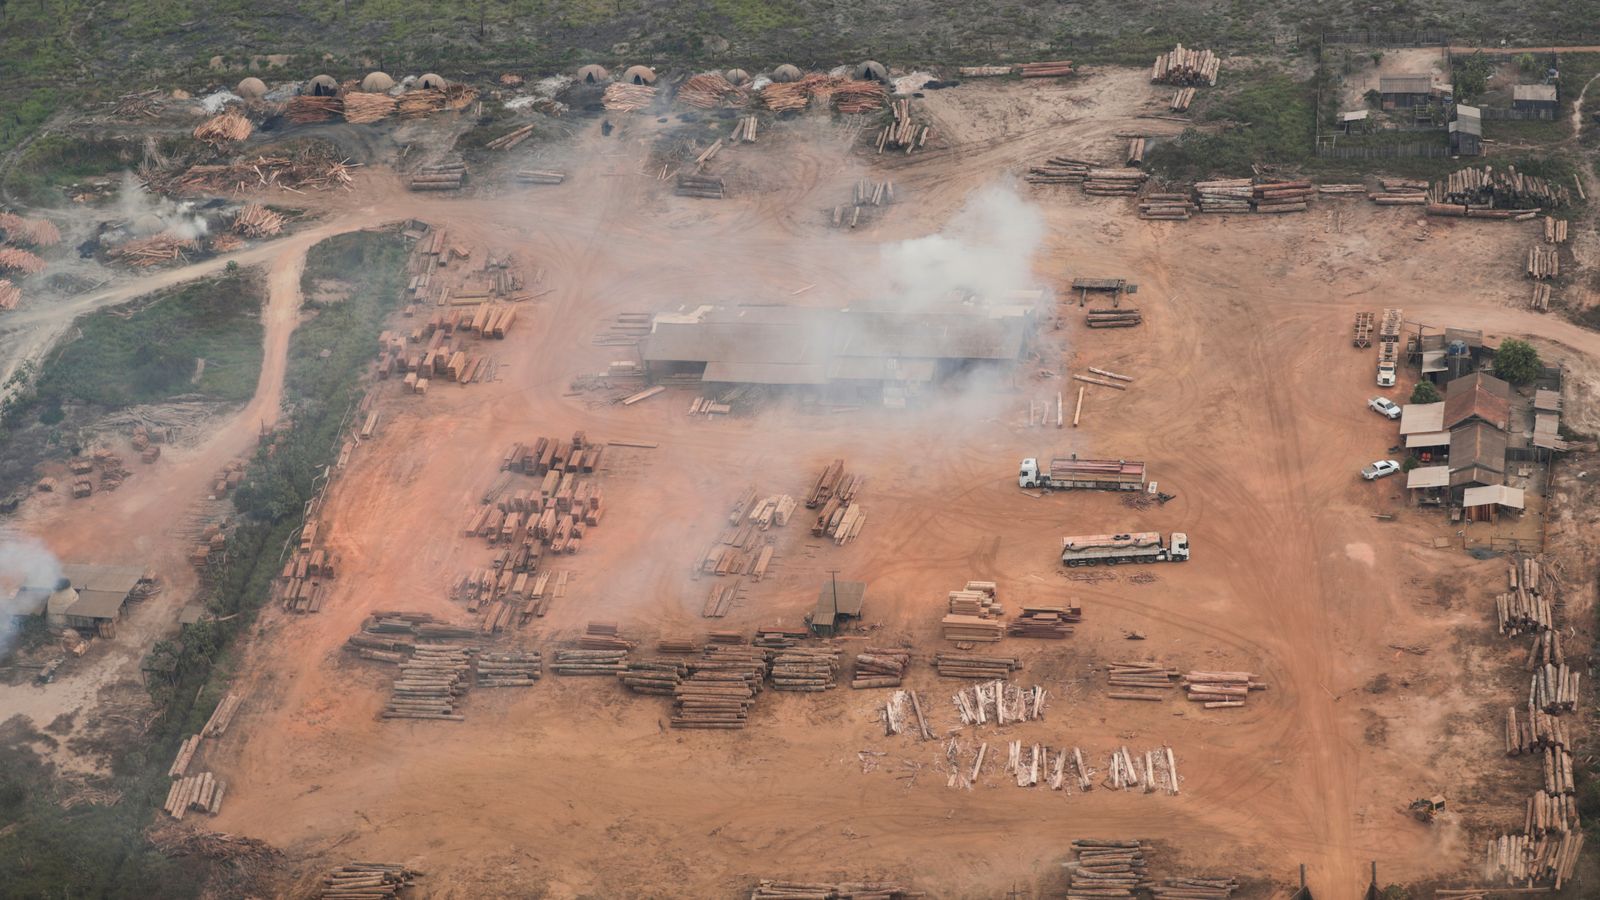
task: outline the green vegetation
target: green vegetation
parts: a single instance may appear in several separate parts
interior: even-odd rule
[[[1455,97],[1462,102],[1473,103],[1486,92],[1489,77],[1494,73],[1500,58],[1475,54],[1452,56],[1452,85]]]
[[[1178,140],[1157,145],[1148,156],[1151,169],[1170,179],[1192,180],[1221,175],[1249,176],[1252,163],[1297,164],[1305,161],[1312,152],[1316,119],[1309,87],[1282,73],[1269,72],[1223,89],[1196,106],[1196,118],[1219,129],[1215,131],[1188,128]]]
[[[1425,404],[1439,402],[1443,399],[1437,388],[1432,382],[1424,380],[1416,384],[1410,397],[1410,403],[1417,404]]]
[[[1494,362],[1494,375],[1515,385],[1527,384],[1537,378],[1542,370],[1542,362],[1536,350],[1527,342],[1516,339],[1506,339],[1495,353]]]

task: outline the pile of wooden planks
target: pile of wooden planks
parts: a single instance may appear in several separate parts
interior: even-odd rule
[[[1531,705],[1548,713],[1557,714],[1575,709],[1579,695],[1580,671],[1563,663],[1538,666],[1533,673],[1529,695]]]
[[[1190,107],[1196,95],[1196,87],[1181,87],[1174,94],[1169,105],[1172,112],[1186,112]]]
[[[923,892],[914,890],[898,882],[886,881],[846,882],[821,882],[763,879],[751,891],[750,900],[920,900],[928,895]]]
[[[462,188],[466,177],[466,168],[464,163],[444,163],[424,166],[408,179],[408,189],[414,191],[433,191],[458,190]]]
[[[1081,607],[1073,605],[1061,606],[1024,606],[1020,614],[1007,624],[1006,634],[1011,637],[1061,639],[1072,635],[1074,631],[1073,623],[1081,621]]]
[[[1547,631],[1553,628],[1552,600],[1544,595],[1544,589],[1551,580],[1544,573],[1542,564],[1535,558],[1527,557],[1514,561],[1507,571],[1510,591],[1496,596],[1497,623],[1500,633],[1514,635]]]
[[[785,527],[799,503],[791,496],[786,494],[780,495],[771,495],[749,505],[746,519],[764,530],[774,526]]]
[[[1579,861],[1586,834],[1581,831],[1573,831],[1557,839],[1535,838],[1528,834],[1514,835],[1503,834],[1489,840],[1486,850],[1484,877],[1492,881],[1498,880],[1510,885],[1520,885],[1532,890],[1534,882],[1551,882],[1553,889],[1558,891],[1569,882]],[[1470,900],[1505,893],[1490,886],[1477,894],[1449,894],[1460,900]],[[1443,898],[1446,893],[1442,891],[1438,895]]]
[[[0,279],[0,310],[10,310],[16,308],[21,298],[21,289],[7,279]]]
[[[756,115],[752,114],[739,117],[729,139],[733,143],[755,143],[758,126],[758,120]]]
[[[901,649],[868,647],[855,657],[851,688],[856,689],[888,687],[899,687],[910,662],[910,651]]]
[[[1135,897],[1135,892],[1149,887],[1148,861],[1149,845],[1139,841],[1097,840],[1082,839],[1071,842],[1076,859],[1062,865],[1069,870],[1069,883],[1066,900],[1112,900]]]
[[[321,889],[312,896],[318,900],[378,900],[395,897],[405,888],[414,885],[415,879],[425,874],[402,865],[373,862],[356,862],[334,868],[322,881]]]
[[[1568,235],[1568,220],[1547,216],[1543,219],[1544,231],[1544,239],[1546,243],[1557,244],[1566,242]]]
[[[805,504],[808,509],[817,508],[836,498],[836,492],[843,487],[847,486],[854,490],[854,479],[847,484],[845,478],[845,463],[843,459],[835,459],[819,474],[806,498]]]
[[[828,81],[827,76],[809,75],[799,80],[791,82],[773,82],[762,88],[760,92],[761,101],[767,108],[780,113],[804,109],[810,102],[812,95]]]
[[[1265,690],[1266,685],[1255,680],[1259,676],[1245,672],[1222,672],[1190,671],[1181,678],[1189,701],[1202,703],[1205,709],[1234,708],[1243,707],[1250,691]]]
[[[1024,182],[1039,184],[1081,184],[1086,180],[1090,171],[1102,168],[1101,163],[1064,156],[1054,156],[1047,158],[1041,165],[1030,167],[1024,177]]]
[[[1056,60],[1054,61],[1043,61],[1020,64],[1017,68],[1021,78],[1058,77],[1073,74],[1072,60]]]
[[[179,820],[190,810],[215,815],[219,812],[227,783],[217,780],[211,771],[194,775],[180,778],[172,782],[163,809],[168,815]]]
[[[1098,309],[1087,309],[1085,319],[1088,328],[1115,328],[1132,327],[1142,324],[1142,315],[1137,308],[1128,307],[1126,308]]]
[[[480,687],[509,687],[530,686],[539,680],[542,674],[542,655],[538,650],[526,651],[507,651],[492,653],[480,653],[475,660],[475,686]]]
[[[1195,199],[1201,212],[1247,212],[1250,208],[1250,201],[1254,195],[1253,182],[1246,178],[1197,182],[1194,186]]]
[[[253,130],[252,122],[237,111],[229,110],[206,120],[193,130],[193,138],[216,147],[245,140],[250,136]]]
[[[564,676],[618,675],[627,671],[627,650],[589,650],[557,649],[550,669],[554,674]]]
[[[475,650],[464,645],[441,645],[413,645],[411,656],[399,663],[399,673],[392,686],[392,693],[381,716],[386,719],[401,718],[464,721],[464,717],[457,712],[457,701],[468,689],[471,657]]]
[[[505,134],[486,142],[485,147],[490,150],[501,151],[511,150],[534,135],[534,124],[530,123],[516,128]]]
[[[713,72],[689,77],[677,91],[677,98],[692,106],[703,109],[712,109],[719,106],[740,107],[748,105],[749,97],[745,90],[730,83],[722,74]]]
[[[973,685],[958,692],[951,698],[964,725],[976,725],[992,723],[1001,726],[1042,718],[1045,706],[1046,690],[1040,686],[1024,688],[1004,680],[993,680]]]
[[[256,202],[248,202],[235,215],[232,226],[235,231],[247,237],[256,238],[276,235],[281,231],[284,224],[284,216]]]
[[[769,653],[770,677],[774,690],[787,691],[819,692],[835,687],[837,674],[839,650],[831,647],[815,648],[794,647]]]
[[[1309,202],[1316,196],[1316,190],[1310,181],[1280,181],[1257,183],[1252,186],[1252,207],[1255,213],[1281,213],[1307,211]]]
[[[1555,245],[1536,244],[1529,248],[1527,270],[1528,275],[1536,280],[1548,280],[1558,277],[1560,273],[1559,256]]]
[[[520,183],[552,185],[557,185],[564,182],[565,174],[561,172],[537,170],[518,170],[514,176]]]
[[[1558,208],[1570,204],[1570,195],[1565,187],[1538,177],[1517,173],[1515,165],[1497,169],[1491,165],[1472,167],[1452,173],[1444,180],[1433,184],[1428,197],[1433,203],[1485,209],[1520,210],[1539,208]]]
[[[1178,670],[1166,666],[1156,661],[1147,660],[1143,661],[1113,661],[1108,671],[1108,686],[1117,690],[1108,691],[1107,696],[1111,699],[1145,701],[1158,701],[1164,699],[1166,694],[1151,692],[1169,690],[1178,674]]]
[[[1352,346],[1358,348],[1370,348],[1374,324],[1374,314],[1370,311],[1362,311],[1354,314],[1352,338]]]
[[[970,615],[948,614],[941,619],[942,636],[945,640],[963,642],[999,642],[1005,634],[1005,627],[999,620],[978,615]]]
[[[945,653],[936,654],[934,662],[938,676],[947,677],[989,680],[1006,679],[1011,672],[1019,671],[1022,667],[1021,661],[1014,657],[992,657]]]
[[[707,667],[697,669],[687,678],[673,687],[673,709],[670,725],[675,728],[740,730],[747,724],[749,711],[753,705],[761,684],[760,669],[722,669]]]
[[[1157,56],[1151,71],[1151,82],[1174,85],[1215,85],[1220,68],[1220,59],[1211,50],[1197,50],[1184,48],[1180,42],[1172,51]]]
[[[909,97],[892,101],[893,122],[883,128],[876,142],[876,151],[880,154],[886,149],[903,149],[908,154],[918,147],[924,146],[931,131],[931,126],[919,122],[912,116]]]
[[[1167,878],[1157,885],[1151,885],[1148,889],[1155,900],[1227,900],[1240,888],[1236,878],[1219,878],[1184,877],[1186,878]]]
[[[657,91],[655,87],[647,85],[639,85],[623,82],[615,82],[608,85],[603,94],[602,103],[605,109],[620,112],[633,112],[648,108],[655,102]]]
[[[349,170],[354,167],[348,160],[332,155],[334,147],[317,142],[288,156],[243,158],[224,164],[195,165],[169,180],[164,180],[163,185],[174,190],[205,191],[241,191],[248,187],[283,187],[298,190],[350,185],[352,180]]]
[[[286,117],[292,124],[309,124],[333,121],[343,115],[344,101],[339,97],[322,97],[303,95],[292,98],[287,105]]]
[[[1189,195],[1184,193],[1152,193],[1141,195],[1138,202],[1139,218],[1149,220],[1187,221],[1197,209],[1196,204],[1191,200]]]
[[[675,193],[680,196],[709,199],[723,199],[727,196],[723,176],[683,173],[679,173],[676,178]]]
[[[344,113],[346,120],[352,124],[374,124],[394,114],[397,106],[395,98],[379,93],[355,92],[344,95]]]
[[[1137,194],[1141,186],[1149,177],[1147,173],[1135,170],[1106,168],[1088,170],[1081,186],[1085,194],[1096,196],[1131,196]]]
[[[948,612],[952,614],[990,618],[996,617],[1004,614],[1004,610],[996,598],[997,585],[993,582],[987,581],[968,581],[963,589],[948,591]]]

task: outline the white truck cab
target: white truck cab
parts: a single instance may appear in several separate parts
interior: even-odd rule
[[[1379,362],[1377,369],[1377,375],[1376,382],[1379,387],[1393,387],[1396,383],[1396,370],[1394,362]]]
[[[1035,457],[1021,460],[1018,483],[1020,488],[1034,488],[1040,485],[1038,461]]]
[[[1190,553],[1189,543],[1186,533],[1172,532],[1169,550],[1170,558],[1174,561],[1184,561],[1189,559]]]

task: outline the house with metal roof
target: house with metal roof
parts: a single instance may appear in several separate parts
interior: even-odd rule
[[[1507,382],[1481,372],[1476,372],[1449,382],[1444,403],[1443,427],[1451,430],[1473,421],[1482,421],[1504,432],[1509,426],[1511,388]]]
[[[1504,431],[1482,421],[1473,421],[1452,430],[1449,449],[1450,488],[1453,499],[1459,500],[1467,487],[1504,484],[1508,441]]]
[[[1554,84],[1518,84],[1513,87],[1513,109],[1531,112],[1536,112],[1553,116],[1558,110],[1558,87]]]
[[[1381,104],[1384,109],[1401,109],[1424,105],[1431,101],[1433,88],[1431,75],[1426,74],[1401,74],[1389,76],[1382,76],[1379,80],[1379,91]]]

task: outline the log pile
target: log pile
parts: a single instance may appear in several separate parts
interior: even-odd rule
[[[560,649],[555,652],[554,661],[551,666],[551,670],[555,675],[568,676],[617,675],[627,671],[627,650],[584,650]]]
[[[1424,205],[1428,203],[1428,194],[1429,182],[1420,180],[1392,179],[1380,179],[1380,190],[1376,192],[1368,192],[1367,197],[1375,204],[1387,206],[1412,205]]]
[[[1540,562],[1532,558],[1524,558],[1513,562],[1508,571],[1509,592],[1496,595],[1497,620],[1500,633],[1514,635],[1543,632],[1553,628],[1552,600],[1544,595],[1544,589],[1549,581]]]
[[[756,115],[752,114],[739,117],[729,138],[729,142],[740,143],[755,143],[758,126],[758,120]]]
[[[769,653],[770,677],[774,690],[814,692],[824,691],[835,686],[838,669],[839,650],[835,648],[806,648],[795,647]]]
[[[1140,196],[1138,204],[1139,218],[1149,220],[1187,221],[1197,209],[1187,193],[1151,193]]]
[[[1145,701],[1160,701],[1166,696],[1152,691],[1163,691],[1173,686],[1179,672],[1156,661],[1113,661],[1108,671],[1108,686],[1114,689],[1106,694],[1110,699]]]
[[[995,680],[973,685],[956,692],[952,700],[964,725],[978,725],[993,722],[998,726],[1042,718],[1047,692],[1040,686],[1023,688],[1004,680]]]
[[[1132,327],[1142,324],[1142,315],[1137,308],[1126,307],[1124,308],[1098,309],[1087,309],[1085,319],[1088,328],[1115,328]]]
[[[397,106],[396,99],[385,94],[360,92],[344,95],[344,113],[346,120],[352,124],[373,124],[395,114]]]
[[[554,185],[563,183],[566,175],[562,172],[533,170],[519,170],[515,173],[515,177],[520,183]]]
[[[112,114],[120,118],[131,118],[138,117],[155,118],[159,116],[164,106],[162,99],[164,92],[158,89],[123,95],[112,104]]]
[[[1126,162],[1128,166],[1137,166],[1143,163],[1146,150],[1147,140],[1142,137],[1130,138],[1126,158]]]
[[[204,732],[203,731],[185,739],[181,742],[173,763],[169,768],[169,778],[181,778],[187,775],[188,768],[191,764],[203,740]]]
[[[1201,212],[1247,212],[1250,208],[1250,201],[1254,194],[1252,181],[1246,178],[1198,182],[1193,186],[1197,203]]]
[[[514,148],[534,135],[534,124],[530,123],[516,128],[505,134],[486,142],[485,147],[490,150],[501,151],[506,151]]]
[[[1544,231],[1544,238],[1547,243],[1557,244],[1566,242],[1568,235],[1568,220],[1547,216],[1543,219]]]
[[[604,109],[621,112],[633,112],[648,108],[655,102],[657,91],[654,86],[615,82],[608,85],[603,95],[602,102]]]
[[[1433,203],[1485,209],[1520,210],[1539,208],[1558,208],[1570,204],[1570,195],[1565,187],[1538,177],[1518,173],[1513,165],[1497,170],[1493,165],[1464,169],[1448,175],[1445,180],[1433,184],[1428,197]]]
[[[1020,614],[1008,623],[1006,632],[1008,636],[1028,638],[1061,639],[1072,635],[1074,631],[1073,623],[1081,621],[1081,607],[1068,605],[1064,606],[1024,606]]]
[[[1252,186],[1252,206],[1255,213],[1281,213],[1306,211],[1310,201],[1317,193],[1310,181],[1292,181],[1290,182],[1271,182],[1259,183]]]
[[[1100,163],[1063,156],[1048,157],[1042,165],[1030,167],[1024,177],[1025,182],[1039,184],[1080,184],[1085,181],[1090,171],[1101,167]]]
[[[1173,50],[1157,57],[1151,71],[1151,82],[1181,86],[1200,85],[1215,86],[1220,67],[1220,59],[1212,51],[1188,49],[1179,44]]]
[[[26,250],[13,247],[0,247],[0,272],[15,272],[24,275],[33,275],[43,270],[46,264],[42,258]]]
[[[912,115],[910,108],[910,98],[894,100],[891,104],[893,123],[883,128],[876,142],[876,151],[880,154],[886,149],[902,149],[909,155],[914,149],[924,146],[931,131],[931,126],[919,123]]]
[[[399,673],[392,686],[391,696],[382,714],[385,719],[402,718],[465,721],[456,708],[457,701],[468,689],[472,649],[463,645],[414,645],[411,656],[399,664]]]
[[[184,239],[168,234],[159,234],[152,237],[127,241],[107,251],[108,256],[137,267],[146,267],[185,260],[184,251],[196,249],[196,241]],[[0,250],[0,267],[4,266],[4,250]]]
[[[1189,878],[1164,878],[1160,884],[1150,886],[1149,890],[1155,900],[1227,900],[1240,888],[1236,878],[1208,878],[1188,877]]]
[[[749,711],[760,688],[761,678],[758,670],[721,670],[708,667],[697,669],[685,680],[673,687],[673,709],[670,725],[675,728],[740,730],[747,724]]]
[[[322,881],[322,888],[313,896],[319,900],[379,900],[398,896],[404,888],[412,886],[423,873],[398,864],[370,862],[356,862],[333,869]]]
[[[1132,754],[1125,745],[1112,751],[1107,771],[1106,785],[1113,789],[1130,790],[1141,788],[1145,794],[1160,789],[1171,795],[1179,794],[1179,784],[1175,756],[1170,746],[1147,751],[1142,754]]]
[[[1190,107],[1196,95],[1196,87],[1182,87],[1175,92],[1169,105],[1172,112],[1186,112]]]
[[[1057,60],[1055,61],[1042,61],[1022,64],[1018,66],[1018,72],[1022,78],[1057,77],[1073,74],[1072,60]]]
[[[779,113],[804,109],[809,104],[812,94],[828,80],[826,76],[816,75],[809,75],[797,81],[784,83],[778,82],[771,83],[762,88],[760,94],[761,101],[768,109]]]
[[[1554,840],[1523,835],[1503,835],[1489,840],[1486,851],[1484,877],[1489,880],[1530,887],[1535,882],[1552,882],[1556,891],[1569,882],[1578,863],[1585,836],[1582,831],[1574,831]],[[1493,888],[1487,888],[1476,894],[1451,894],[1461,900],[1469,900],[1503,893]]]
[[[0,279],[0,310],[10,310],[16,308],[21,298],[21,289],[7,279]]]
[[[1094,196],[1131,196],[1137,194],[1141,186],[1149,177],[1147,173],[1134,170],[1106,168],[1089,169],[1082,184],[1083,193]]]
[[[243,699],[240,695],[230,692],[217,705],[201,731],[201,735],[211,737],[219,737],[223,735],[235,714]]]
[[[403,94],[396,100],[396,111],[399,118],[405,120],[421,118],[446,108],[447,100],[445,92],[437,89],[414,89]]]
[[[245,140],[252,134],[253,127],[250,121],[240,113],[230,110],[208,119],[193,130],[193,138],[216,147]]]
[[[636,643],[620,636],[618,624],[614,622],[592,621],[587,624],[585,631],[579,640],[579,648],[586,650],[615,651],[620,650],[625,652],[634,648]]]
[[[882,108],[887,98],[887,91],[880,82],[874,81],[848,80],[834,85],[833,92],[835,107],[842,114],[851,115],[868,113]]]
[[[1020,660],[1014,657],[992,657],[945,653],[941,652],[935,655],[935,667],[939,676],[944,677],[991,680],[1005,680],[1011,672],[1019,671],[1022,667]]]
[[[721,73],[713,73],[694,75],[686,80],[677,92],[677,98],[692,106],[703,109],[712,109],[719,106],[736,107],[743,107],[750,101],[747,93],[742,89],[730,83]]]
[[[181,820],[188,811],[196,811],[215,815],[219,812],[227,783],[217,780],[211,771],[180,778],[172,782],[163,809],[172,818]]]
[[[1554,245],[1536,244],[1529,248],[1527,270],[1528,275],[1536,280],[1547,280],[1559,277],[1560,272],[1559,260],[1557,249]]]
[[[538,651],[515,651],[511,652],[481,653],[475,659],[475,683],[477,687],[515,687],[532,685],[542,676],[542,654]]]
[[[26,218],[12,213],[0,212],[0,231],[8,241],[39,247],[52,246],[60,242],[61,236],[57,226],[48,219],[38,218]]]
[[[750,895],[750,900],[919,900],[927,896],[924,892],[913,890],[897,882],[887,881],[855,882],[813,882],[761,879]]]
[[[408,179],[408,188],[413,191],[461,190],[466,177],[466,168],[464,163],[444,163],[424,166]]]
[[[633,692],[653,695],[672,696],[676,687],[688,673],[690,664],[687,660],[629,660],[624,669],[618,673],[619,681]]]
[[[1063,865],[1069,870],[1069,883],[1066,900],[1114,900],[1134,897],[1136,891],[1149,887],[1148,860],[1149,846],[1138,841],[1088,840],[1084,839],[1071,842],[1077,858]]]
[[[1533,291],[1530,301],[1530,307],[1540,311],[1548,311],[1552,295],[1551,285],[1542,282],[1533,284]]]
[[[722,176],[701,174],[679,173],[676,178],[675,193],[679,196],[712,199],[723,199],[726,195],[725,183]]]
[[[908,650],[868,647],[855,657],[851,686],[854,689],[889,687],[899,687],[909,666],[910,654]]]
[[[256,202],[251,202],[244,205],[235,215],[232,225],[233,230],[246,237],[255,238],[272,236],[280,233],[285,222],[282,215]]]
[[[1244,706],[1250,691],[1264,690],[1266,685],[1254,680],[1259,676],[1244,672],[1218,672],[1190,671],[1181,678],[1189,701],[1202,703],[1205,709],[1235,708]]]
[[[1553,794],[1541,789],[1530,795],[1526,808],[1525,832],[1529,834],[1540,835],[1555,833],[1568,833],[1576,830],[1579,823],[1577,799],[1574,793],[1561,793]]]
[[[945,640],[961,642],[999,642],[1005,634],[1005,627],[999,620],[978,615],[970,615],[948,614],[941,619],[942,636]]]
[[[292,124],[311,124],[332,121],[342,116],[344,109],[344,100],[338,97],[322,97],[303,95],[292,98],[287,105],[286,117]]]
[[[1579,684],[1581,672],[1564,663],[1559,665],[1548,664],[1537,667],[1534,671],[1530,691],[1530,703],[1536,708],[1554,714],[1574,710],[1579,696]]]

